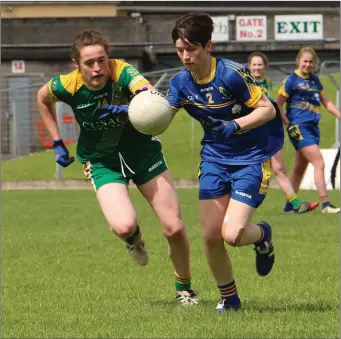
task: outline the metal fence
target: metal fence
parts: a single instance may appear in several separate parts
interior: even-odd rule
[[[15,174],[17,171],[16,166],[16,161],[18,158],[46,150],[51,149],[51,139],[47,131],[42,122],[36,102],[36,96],[37,92],[42,85],[48,81],[42,74],[26,74],[23,76],[3,75],[0,83],[1,87],[1,153],[3,161],[11,159],[11,168],[13,168],[13,174],[10,179],[18,179]],[[57,105],[58,121],[63,137],[68,144],[76,142],[78,136],[79,130],[69,106],[64,104]],[[274,87],[280,85],[287,75],[293,72],[296,67],[295,62],[272,62],[267,72],[267,76],[272,79]],[[178,72],[181,68],[173,68],[143,74],[149,80],[162,92],[167,92],[169,79]],[[336,90],[331,99],[338,99],[339,81],[332,75],[340,71],[340,61],[324,61],[320,66],[318,74],[327,76],[333,85],[332,88]],[[189,143],[193,142],[194,124],[193,122],[191,132],[187,129],[184,133],[192,133],[187,140],[189,140],[188,149],[192,152],[194,146]],[[57,171],[48,178],[40,178],[45,179],[62,178],[62,169],[57,165]],[[334,146],[338,146],[338,129],[336,129],[335,143]],[[272,94],[276,97],[276,92]],[[191,153],[189,157],[194,157]]]

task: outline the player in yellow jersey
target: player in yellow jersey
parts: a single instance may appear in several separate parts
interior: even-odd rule
[[[315,209],[320,204],[317,202],[308,203],[299,199],[291,183],[289,178],[286,174],[286,170],[281,151],[280,149],[278,152],[271,157],[271,166],[274,172],[277,183],[286,196],[287,200],[284,210],[284,212],[306,213]],[[267,57],[264,53],[256,51],[256,52],[251,53],[248,59],[248,66],[250,69],[252,74],[255,78],[257,84],[262,87],[265,95],[270,98],[270,92],[272,85],[271,80],[265,76],[265,71],[268,66],[269,62]],[[268,123],[271,131],[270,138],[274,139],[279,138],[284,139],[284,131],[281,117],[279,113],[276,118]]]
[[[69,74],[56,76],[40,89],[37,96],[38,106],[44,122],[52,138],[57,163],[65,167],[69,166],[73,160],[63,142],[55,119],[53,103],[60,101],[70,104],[80,128],[80,134],[77,146],[77,158],[84,166],[84,173],[93,184],[99,204],[112,232],[125,241],[129,253],[138,264],[145,266],[148,262],[148,256],[138,223],[136,213],[129,197],[128,184],[131,179],[152,207],[160,221],[164,235],[167,239],[169,247],[169,255],[174,267],[175,273],[176,298],[180,303],[188,305],[197,304],[197,294],[191,288],[189,242],[181,215],[177,194],[164,158],[160,141],[152,136],[142,134],[135,130],[128,120],[127,105],[130,96],[146,88],[154,89],[152,85],[132,66],[122,61],[108,58],[108,42],[98,31],[86,30],[76,36],[73,45],[73,62],[77,68]]]

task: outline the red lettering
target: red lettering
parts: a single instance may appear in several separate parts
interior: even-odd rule
[[[240,19],[239,20],[239,25],[240,27],[251,26],[264,26],[264,19],[262,18],[250,18],[244,19],[246,18],[242,18]]]

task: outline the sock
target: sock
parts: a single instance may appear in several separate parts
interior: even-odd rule
[[[134,244],[138,237],[141,237],[141,234],[140,229],[138,224],[136,228],[136,229],[132,236],[129,237],[123,240],[127,243],[127,244],[132,245]]]
[[[256,242],[256,244],[261,243],[264,239],[268,237],[268,229],[263,227],[261,224],[257,224],[257,225],[260,229],[261,231],[261,235],[260,239]]]
[[[223,285],[218,286],[218,288],[220,292],[221,298],[224,299],[231,300],[232,303],[237,297],[238,299],[237,288],[234,280],[233,279],[230,283]]]
[[[186,277],[180,277],[175,271],[175,283],[176,291],[192,290],[191,289],[191,275],[190,275]]]
[[[294,209],[296,209],[301,205],[302,201],[298,198],[296,193],[294,192],[287,197],[287,201],[292,205]]]
[[[330,201],[325,201],[327,202],[323,202],[322,205],[322,209],[323,209],[328,206],[330,205]]]
[[[322,209],[323,209],[329,205],[330,205],[330,203],[328,195],[327,195],[320,197],[320,201],[322,204]]]
[[[293,207],[291,203],[287,201],[286,202],[284,209],[285,212],[293,210]]]

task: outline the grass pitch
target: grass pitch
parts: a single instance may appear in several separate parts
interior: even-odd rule
[[[201,292],[200,307],[185,308],[175,304],[173,270],[167,255],[167,247],[156,218],[137,190],[131,190],[131,196],[136,208],[144,237],[150,254],[150,264],[142,269],[131,262],[121,241],[111,234],[101,213],[93,191],[22,191],[2,192],[2,338],[334,338],[339,337],[339,259],[339,215],[322,215],[320,210],[304,215],[285,214],[281,212],[284,202],[284,197],[280,190],[272,189],[256,214],[255,220],[267,219],[273,226],[273,234],[276,253],[276,262],[273,270],[266,278],[257,276],[255,268],[255,254],[251,247],[229,249],[233,261],[235,277],[243,309],[238,312],[217,314],[214,309],[220,297],[205,260],[202,245],[196,189],[179,189],[179,193],[184,219],[186,223],[191,243],[193,287]],[[302,191],[303,198],[312,200],[316,198],[316,191]],[[330,192],[332,200],[337,201],[340,192]]]

